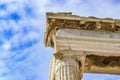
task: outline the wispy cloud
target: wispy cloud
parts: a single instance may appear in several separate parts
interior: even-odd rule
[[[0,18],[0,39],[1,43],[0,50],[0,60],[1,64],[0,71],[0,76],[1,80],[14,80],[15,78],[18,80],[38,80],[36,75],[38,74],[34,72],[36,66],[39,66],[39,63],[37,63],[36,54],[39,54],[40,52],[40,50],[39,49],[39,53],[36,53],[36,47],[35,45],[40,43],[41,39],[40,35],[40,27],[38,23],[38,19],[36,17],[36,13],[31,5],[31,4],[28,3],[28,1],[16,1],[12,0],[10,1],[5,0],[7,1],[2,1],[2,3],[0,3],[0,13],[1,11]],[[33,49],[34,47],[34,51]]]

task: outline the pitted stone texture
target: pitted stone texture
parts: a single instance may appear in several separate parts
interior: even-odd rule
[[[64,57],[61,59],[57,59],[54,57],[52,58],[54,58],[52,63],[50,64],[52,65],[49,80],[79,80],[81,79],[79,78],[83,76],[80,76],[80,72],[79,67],[79,62],[72,58],[68,57]]]

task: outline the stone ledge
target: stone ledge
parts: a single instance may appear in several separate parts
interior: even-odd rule
[[[70,13],[66,13],[62,12],[64,13],[46,13],[46,30],[44,38],[45,47],[46,46],[54,47],[53,36],[54,34],[55,36],[56,31],[61,28],[66,29],[75,29],[84,30],[95,31],[102,32],[100,31],[105,32],[118,32],[119,34],[120,30],[120,20],[116,19],[108,18],[97,18],[93,16],[85,17],[75,15],[71,15],[73,14],[69,12]]]

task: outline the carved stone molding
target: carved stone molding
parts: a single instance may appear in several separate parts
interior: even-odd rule
[[[86,52],[87,55],[94,54],[99,55],[103,56],[101,55],[108,56],[120,56],[120,33],[106,33],[100,32],[102,33],[91,31],[76,30],[66,29],[60,29],[56,34],[54,37],[55,49],[56,52],[65,51],[71,52],[70,51],[74,52],[72,53],[70,54],[74,54],[75,51],[76,53],[77,52],[77,50],[79,55],[82,54],[78,52],[85,52]],[[66,54],[65,52],[64,54]],[[99,36],[96,36],[97,35]]]
[[[120,20],[116,19],[108,18],[98,18],[90,16],[91,17],[84,17],[80,16],[72,15],[72,13],[47,13],[46,16],[46,26],[45,39],[44,41],[46,46],[49,46],[54,47],[53,39],[53,35],[55,34],[57,30],[62,28],[63,29],[71,29],[86,30],[95,31],[110,32],[120,32]]]

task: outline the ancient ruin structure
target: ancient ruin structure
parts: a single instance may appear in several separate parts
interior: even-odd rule
[[[51,61],[50,69],[49,80],[79,80],[82,78],[82,74],[85,73],[93,73],[112,74],[120,74],[120,20],[116,19],[106,18],[97,18],[92,16],[88,17],[84,17],[73,15],[71,14],[73,13],[47,13],[46,16],[46,30],[44,40],[46,48],[48,46],[54,48],[54,53],[53,57]]]

